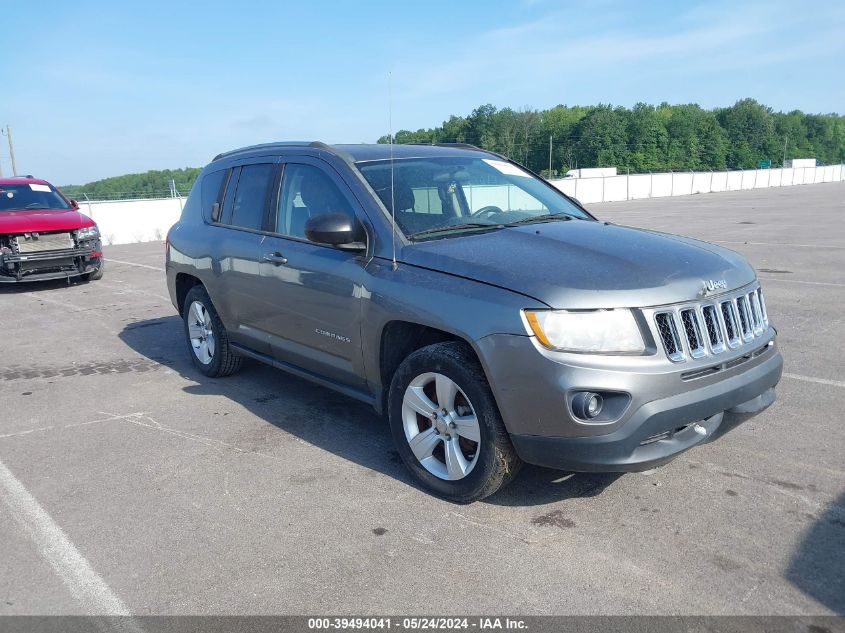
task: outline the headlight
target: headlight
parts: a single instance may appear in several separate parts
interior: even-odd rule
[[[99,237],[100,234],[97,225],[93,225],[93,226],[82,228],[78,230],[77,237],[80,240],[84,240]]]
[[[524,310],[529,332],[534,334],[542,345],[552,350],[594,353],[642,353],[645,348],[640,330],[632,313],[627,309],[579,311],[539,310]]]

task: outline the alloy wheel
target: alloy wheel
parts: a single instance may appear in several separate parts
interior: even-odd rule
[[[209,364],[213,358],[215,351],[215,340],[211,320],[211,315],[204,305],[198,301],[193,301],[189,307],[188,316],[188,333],[193,351],[199,361],[205,365]]]
[[[455,382],[443,374],[429,372],[417,376],[408,386],[403,397],[402,410],[403,427],[410,449],[423,467],[429,472],[440,479],[452,481],[462,479],[470,473],[477,462],[480,449],[480,427],[474,408],[465,394]]]

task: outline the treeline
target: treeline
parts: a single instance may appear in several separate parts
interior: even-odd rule
[[[557,106],[548,110],[497,108],[489,104],[478,107],[465,117],[452,116],[439,127],[414,131],[401,130],[395,134],[395,143],[432,142],[455,142],[468,143],[505,155],[544,175],[548,173],[550,148],[553,172],[563,173],[575,167],[617,167],[622,172],[744,169],[757,167],[759,160],[770,160],[773,167],[781,166],[783,158],[815,158],[826,164],[845,162],[845,117],[835,114],[806,114],[800,111],[776,112],[752,99],[744,99],[729,107],[706,110],[695,104],[672,105],[665,103],[656,106],[640,103],[631,108],[599,104],[595,106]],[[377,142],[386,144],[390,138],[384,135]]]
[[[781,166],[783,158],[816,158],[824,164],[845,163],[845,116],[834,114],[806,114],[800,111],[776,112],[752,99],[742,99],[731,107],[706,110],[695,104],[653,106],[640,103],[630,109],[601,104],[594,106],[557,106],[548,110],[497,108],[489,104],[478,107],[465,117],[452,116],[439,127],[414,131],[401,130],[395,134],[395,143],[459,142],[472,144],[507,156],[544,175],[548,173],[550,141],[553,173],[564,173],[571,168],[612,166],[633,173],[687,170],[718,170],[756,167],[759,160],[771,160],[773,167]],[[71,198],[101,200],[168,196],[172,180],[179,194],[187,196],[201,168],[185,168],[124,175],[80,185],[66,185],[61,189]],[[389,143],[389,136],[382,136],[377,142]]]
[[[71,185],[59,187],[67,197],[83,200],[86,194],[91,200],[102,200],[155,197],[165,197],[171,195],[171,182],[175,182],[176,191],[186,197],[200,171],[200,168],[182,168],[184,169],[150,171],[138,174],[130,174],[98,180],[84,185]]]

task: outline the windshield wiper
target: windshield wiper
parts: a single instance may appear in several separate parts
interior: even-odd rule
[[[507,223],[506,227],[529,224],[541,222],[554,221],[566,221],[576,219],[576,217],[565,213],[556,213],[552,214],[545,214],[531,217]]]
[[[492,223],[468,222],[454,225],[445,225],[423,230],[410,234],[408,237],[412,239],[455,231],[461,231],[471,229],[499,229],[504,228],[505,224]]]

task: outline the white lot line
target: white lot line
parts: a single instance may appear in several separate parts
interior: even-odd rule
[[[161,267],[157,267],[139,263],[131,262],[109,258],[104,258],[109,262],[132,266],[154,270],[158,271],[165,272],[165,269]]]
[[[57,429],[67,429],[74,428],[112,421],[123,420],[133,418],[146,417],[148,413],[142,412],[132,413],[124,415],[116,415],[99,412],[110,417],[91,420],[64,425],[54,425],[42,427],[0,435],[0,439],[12,438],[39,432],[47,431]]]
[[[98,309],[90,307],[83,307],[67,302],[47,297],[43,292],[39,293],[30,292],[28,293],[21,293],[25,296],[32,298],[41,302],[59,306],[64,309],[76,313],[86,313],[94,317],[90,322],[95,325],[102,328],[114,336],[118,335],[117,331],[109,326]]]
[[[26,293],[21,293],[25,296],[47,303],[59,306],[72,312],[85,312],[90,310],[92,308],[82,307],[77,305],[47,297],[42,293],[28,292]]]
[[[99,286],[107,288],[118,294],[127,294],[140,295],[157,298],[169,304],[171,299],[162,295],[146,291],[133,289],[127,285],[125,281],[121,280],[113,280],[109,283],[105,283],[101,280],[96,283]]]
[[[818,282],[803,280],[787,279],[782,277],[770,276],[759,276],[759,278],[768,281],[773,281],[791,283],[826,286],[845,287],[845,284],[832,282]]]
[[[39,554],[49,563],[71,593],[91,615],[131,616],[129,609],[97,573],[51,517],[6,466],[0,460],[0,496],[15,520],[37,547]],[[142,630],[136,626],[128,626],[127,629]]]
[[[802,244],[790,243],[774,243],[750,241],[722,241],[712,240],[713,243],[722,244],[736,244],[753,245],[776,246],[801,247],[806,248],[822,248],[845,249],[845,246],[839,245]]]
[[[798,374],[788,373],[784,372],[783,376],[787,378],[808,382],[832,386],[845,388],[845,382],[828,379],[806,376]]]

